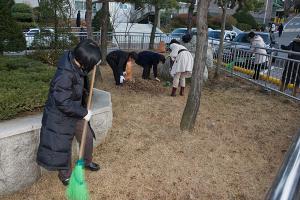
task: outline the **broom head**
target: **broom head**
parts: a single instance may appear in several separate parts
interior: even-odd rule
[[[84,170],[84,161],[82,160],[78,160],[76,163],[74,170],[72,172],[69,184],[66,193],[68,200],[87,200],[89,199],[89,195],[87,185],[85,181]]]

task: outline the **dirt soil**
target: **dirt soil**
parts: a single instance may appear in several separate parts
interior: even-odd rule
[[[141,79],[141,68],[134,67],[135,82],[127,84],[122,87],[115,87],[111,69],[107,66],[102,68],[104,81],[101,88],[112,93],[113,125],[105,142],[96,148],[94,154],[94,161],[101,164],[102,169],[98,172],[86,172],[91,198],[95,200],[163,200],[191,200],[195,199],[204,200],[258,200],[264,198],[274,178],[294,135],[300,129],[300,105],[284,97],[266,93],[259,88],[244,81],[223,75],[218,83],[209,81],[203,89],[200,110],[195,129],[192,133],[181,132],[179,128],[182,113],[186,104],[187,96],[170,97],[171,87],[163,87],[164,83]],[[57,200],[64,199],[65,188],[58,179],[56,171],[44,174],[36,184],[22,191],[6,197],[2,200]]]

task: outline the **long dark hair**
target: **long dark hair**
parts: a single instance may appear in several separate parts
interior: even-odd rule
[[[101,52],[99,47],[97,43],[94,41],[90,39],[86,39],[86,40],[81,41],[75,48],[73,52],[74,56],[74,57],[79,64],[83,66],[84,71],[88,72],[92,70],[95,65],[101,60]]]

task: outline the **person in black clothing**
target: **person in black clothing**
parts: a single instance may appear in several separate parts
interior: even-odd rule
[[[97,43],[91,40],[84,40],[76,46],[74,50],[72,51],[65,52],[64,55],[60,58],[56,72],[51,82],[47,101],[44,110],[42,121],[42,125],[40,133],[40,142],[37,154],[37,163],[48,170],[53,171],[59,171],[58,177],[64,185],[68,185],[71,172],[71,147],[74,136],[80,142],[82,134],[82,128],[84,120],[89,121],[92,115],[91,111],[86,108],[85,98],[88,94],[88,83],[87,76],[88,72],[92,70],[94,66],[98,65],[101,60],[101,53]],[[96,171],[100,169],[99,165],[93,162],[92,163],[93,141],[93,131],[90,126],[88,126],[84,159],[86,168],[92,171]]]
[[[282,76],[281,81],[280,91],[284,91],[289,83],[295,84],[294,91],[293,89],[293,94],[295,97],[296,93],[300,92],[299,83],[300,85],[300,62],[289,61],[287,66],[285,66]],[[281,46],[282,49],[285,50],[290,50],[296,52],[300,52],[300,35],[298,35],[288,46],[282,45]],[[288,58],[296,60],[300,60],[300,55],[299,55],[291,53],[288,56]]]
[[[136,52],[126,52],[121,50],[117,50],[111,52],[107,55],[106,60],[112,69],[116,85],[118,85],[122,84],[125,79],[124,77],[126,70],[126,66],[127,62],[132,61],[130,62],[137,60],[138,58],[138,56]]]
[[[158,82],[159,80],[158,78],[157,67],[159,63],[160,62],[165,63],[166,58],[162,55],[161,54],[150,51],[143,51],[138,54],[138,58],[135,63],[143,67],[143,71],[142,78],[145,79],[150,79],[150,72],[152,67],[153,67],[153,71],[154,77]]]
[[[79,9],[78,11],[76,21],[76,26],[79,27],[81,26],[81,17]]]
[[[282,23],[281,23],[278,28],[278,33],[280,38],[282,36],[283,28],[284,28]]]

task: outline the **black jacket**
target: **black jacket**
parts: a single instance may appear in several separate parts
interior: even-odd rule
[[[300,53],[300,38],[297,38],[293,40],[288,46],[282,45],[281,46],[282,49],[285,50],[289,50],[293,51],[298,52]],[[289,58],[297,60],[300,60],[300,55],[296,55],[291,53],[288,55],[288,59]]]
[[[113,60],[115,64],[113,65],[115,66],[110,66],[114,69],[117,69],[121,76],[126,69],[126,65],[129,58],[129,53],[121,50],[111,51],[107,56],[106,59],[110,64],[109,60]]]
[[[71,52],[66,52],[60,59],[55,75],[51,82],[47,101],[44,110],[42,121],[42,125],[40,133],[40,142],[37,155],[37,163],[48,170],[53,170],[68,169],[71,156],[71,145],[75,130],[75,126],[78,120],[82,119],[87,113],[87,109],[82,105],[84,81],[85,73],[73,63],[73,56]]]
[[[147,66],[157,66],[160,61],[160,60],[162,56],[163,55],[150,51],[143,51],[138,54],[138,59],[135,61],[136,63],[137,64],[144,67]]]

